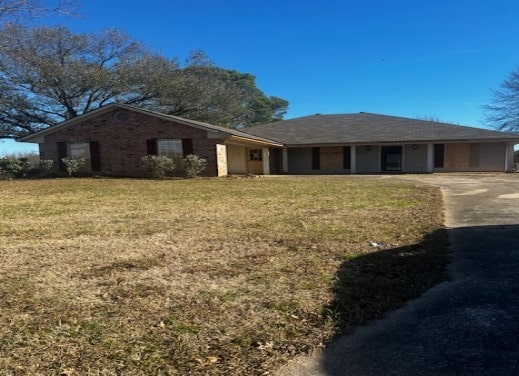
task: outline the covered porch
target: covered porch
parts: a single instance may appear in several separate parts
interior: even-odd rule
[[[300,147],[296,146],[282,148],[281,172],[291,174],[344,174],[389,173],[424,173],[466,171],[482,172],[499,171],[503,172],[514,170],[514,143],[508,142],[489,142],[475,141],[473,142],[414,143],[368,144],[338,145],[321,145]]]
[[[224,176],[236,174],[241,175],[268,175],[272,173],[271,169],[272,155],[276,151],[281,149],[281,144],[243,138],[232,136],[225,141],[225,144],[217,146],[217,156],[218,176]]]

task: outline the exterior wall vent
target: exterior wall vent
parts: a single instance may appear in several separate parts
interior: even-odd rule
[[[126,111],[118,111],[113,114],[113,119],[118,122],[124,122],[130,119],[130,113]]]

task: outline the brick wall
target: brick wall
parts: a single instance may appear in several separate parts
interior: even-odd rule
[[[101,174],[108,175],[135,176],[147,176],[147,171],[141,159],[147,152],[146,139],[193,139],[193,153],[207,160],[207,168],[203,175],[212,176],[217,176],[216,144],[223,143],[223,139],[213,138],[208,138],[207,131],[185,125],[135,112],[130,112],[129,119],[121,122],[114,120],[113,115],[122,109],[114,109],[114,110],[61,129],[46,136],[44,144],[40,144],[40,153],[41,159],[53,159],[57,167],[58,153],[57,142],[82,142],[99,141],[101,164]]]

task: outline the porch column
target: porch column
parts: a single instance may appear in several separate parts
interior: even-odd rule
[[[284,173],[288,173],[288,151],[287,147],[283,147],[282,152],[282,172]]]
[[[426,172],[428,173],[432,173],[434,169],[434,145],[430,143],[428,144],[427,145],[427,165]]]
[[[263,170],[263,175],[270,175],[270,165],[269,152],[269,148],[262,148],[262,152]]]
[[[225,144],[216,144],[217,169],[217,176],[219,177],[228,175],[228,167],[227,152],[227,148]]]
[[[514,156],[514,144],[512,143],[507,143],[506,146],[506,151],[505,168],[505,172],[511,172],[513,171],[515,167]]]
[[[351,145],[350,148],[350,174],[355,174],[357,173],[356,162],[356,145]]]

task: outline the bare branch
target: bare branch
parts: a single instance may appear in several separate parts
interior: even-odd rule
[[[519,66],[516,69],[512,71],[506,80],[502,82],[499,88],[493,91],[493,101],[489,104],[482,107],[485,111],[486,119],[490,125],[497,129],[504,131],[519,132]]]
[[[9,22],[18,21],[27,17],[34,18],[43,17],[55,14],[70,16],[77,16],[79,7],[77,0],[65,0],[55,1],[53,5],[48,6],[39,0],[0,0],[0,22]]]
[[[28,28],[18,24],[5,24],[0,30],[0,137],[35,131],[83,114],[111,102],[121,102],[230,127],[240,124],[251,124],[276,120],[281,117],[288,103],[280,98],[265,96],[255,85],[254,76],[219,68],[213,65],[201,51],[193,53],[187,66],[180,67],[178,61],[151,52],[119,30],[112,29],[92,34],[76,34],[64,27],[42,27]]]

